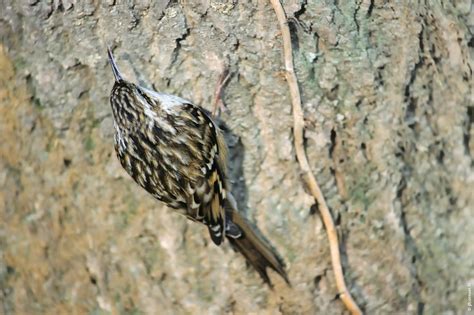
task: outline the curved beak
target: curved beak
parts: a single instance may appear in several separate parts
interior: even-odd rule
[[[111,65],[112,69],[115,79],[116,82],[123,81],[123,78],[118,68],[116,63],[112,52],[109,46],[107,46],[107,49],[109,61]]]

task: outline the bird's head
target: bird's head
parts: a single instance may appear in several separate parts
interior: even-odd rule
[[[175,106],[184,104],[189,102],[178,97],[157,92],[140,86],[125,79],[119,70],[110,47],[108,47],[108,58],[111,66],[115,81],[110,96],[110,100],[112,107],[114,118],[119,125],[132,121],[137,121],[145,117],[154,119],[159,116],[169,114],[169,109]]]
[[[138,102],[141,88],[135,84],[124,79],[123,76],[119,70],[110,47],[107,47],[109,62],[111,66],[115,81],[110,96],[110,102],[112,106],[113,115],[114,119],[118,126],[126,128],[130,125],[139,121],[140,113],[143,112],[143,102]]]
[[[135,97],[144,97],[153,98],[153,91],[149,90],[131,82],[125,79],[118,68],[118,67],[110,47],[107,47],[108,56],[109,62],[111,66],[115,81],[112,94],[120,94],[124,93],[132,95]],[[137,101],[134,99],[129,101],[133,103]]]

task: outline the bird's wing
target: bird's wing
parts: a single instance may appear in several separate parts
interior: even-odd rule
[[[190,181],[187,188],[188,200],[188,210],[190,218],[202,222],[208,226],[210,235],[214,243],[218,245],[221,243],[225,233],[226,222],[225,217],[224,202],[226,195],[227,184],[226,179],[226,161],[227,149],[221,132],[208,113],[198,106],[191,104],[185,104],[182,109],[180,116],[186,120],[196,123],[197,128],[190,126],[194,130],[200,130],[200,135],[193,135],[191,141],[196,148],[191,149],[200,153],[200,158],[195,160],[200,162],[193,165],[191,168],[196,174],[196,180]]]
[[[160,147],[161,155],[167,157],[173,157],[176,168],[174,172],[175,178],[168,177],[168,181],[173,181],[168,186],[182,187],[187,206],[187,215],[190,219],[201,222],[207,225],[213,242],[218,245],[222,242],[225,232],[225,218],[224,201],[226,197],[226,155],[227,149],[222,135],[219,129],[208,113],[204,109],[181,98],[172,95],[141,89],[145,103],[145,115],[148,111],[163,111],[149,114],[158,128],[154,134],[158,135],[162,132],[168,132],[169,139],[165,147]],[[160,120],[163,115],[167,117],[166,121]],[[153,106],[147,109],[148,104]],[[172,190],[178,194],[177,189]]]

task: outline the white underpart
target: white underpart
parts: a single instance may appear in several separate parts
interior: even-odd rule
[[[164,110],[167,111],[171,109],[173,107],[182,105],[186,103],[192,103],[189,101],[174,95],[172,95],[161,93],[151,90],[144,88],[141,89],[151,96],[153,98],[157,99],[161,104]]]
[[[174,136],[177,132],[176,129],[163,119],[155,112],[151,106],[141,95],[138,99],[142,103],[144,110],[145,115],[148,119],[148,127],[151,129],[155,123],[161,128],[165,131],[172,133]],[[140,88],[143,90],[152,98],[156,99],[160,105],[163,110],[167,113],[171,114],[172,110],[171,109],[172,107],[181,105],[187,101],[176,96],[165,94],[160,93],[150,90],[144,88]]]
[[[147,102],[142,102],[145,104],[145,108],[144,112],[146,116],[150,119],[149,123],[153,123],[154,120],[155,122],[158,118],[157,114],[152,110],[150,106]]]

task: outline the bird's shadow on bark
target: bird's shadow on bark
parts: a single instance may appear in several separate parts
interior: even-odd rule
[[[271,247],[283,266],[285,266],[284,261],[279,253],[269,240],[260,230],[257,225],[250,220],[248,216],[249,212],[249,209],[247,205],[248,201],[248,190],[245,181],[243,169],[243,163],[245,155],[245,149],[241,141],[239,136],[232,132],[222,119],[218,118],[215,118],[218,126],[223,132],[228,148],[228,180],[232,187],[231,191],[237,203],[239,212],[247,219],[247,221],[252,227],[255,233]]]
[[[247,201],[248,203],[248,190],[245,182],[243,170],[243,164],[245,153],[245,149],[241,141],[239,136],[232,132],[222,119],[218,118],[215,120],[222,131],[228,148],[228,161],[227,180],[231,186],[231,190],[239,208],[239,211],[246,217],[248,213]]]

